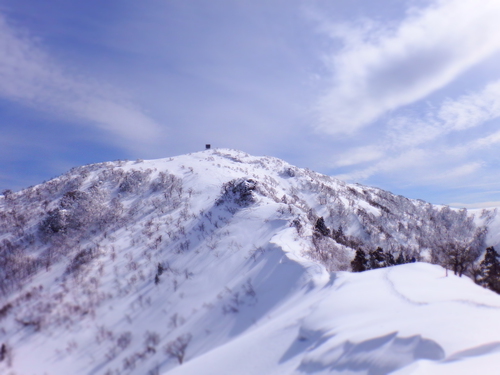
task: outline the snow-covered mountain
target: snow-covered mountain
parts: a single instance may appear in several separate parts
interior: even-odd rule
[[[475,284],[469,276],[486,285],[480,266],[486,247],[500,244],[500,220],[495,210],[471,212],[404,198],[376,188],[350,184],[293,166],[272,157],[254,157],[239,151],[218,149],[161,160],[105,163],[80,167],[43,184],[0,197],[0,373],[21,375],[64,374],[244,374],[497,374],[495,363],[500,363],[500,329],[494,320],[500,318],[500,295]],[[359,265],[374,270],[351,273]]]

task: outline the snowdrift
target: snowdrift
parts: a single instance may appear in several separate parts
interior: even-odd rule
[[[416,263],[357,274],[342,272],[332,274],[329,281],[289,301],[270,315],[266,321],[258,324],[228,344],[215,349],[168,373],[173,374],[323,374],[471,374],[496,374],[500,352],[499,329],[493,322],[499,317],[500,299],[495,293],[482,289],[468,279],[446,274],[443,268],[431,264]]]

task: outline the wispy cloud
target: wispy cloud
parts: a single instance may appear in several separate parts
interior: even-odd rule
[[[460,96],[455,99],[447,99],[440,104],[415,117],[407,116],[398,116],[388,122],[385,137],[375,138],[372,144],[353,147],[339,156],[337,161],[331,165],[335,167],[354,166],[353,170],[340,176],[345,179],[360,181],[366,180],[375,175],[401,172],[406,175],[410,169],[413,178],[419,173],[419,183],[445,184],[475,174],[483,169],[487,162],[470,159],[500,143],[500,130],[484,135],[484,131],[457,137],[460,141],[456,145],[446,144],[447,136],[452,133],[459,135],[474,128],[479,128],[489,121],[500,118],[500,81],[494,81],[478,92]],[[368,161],[373,161],[371,165],[361,166]]]
[[[479,126],[490,120],[500,117],[500,80],[489,84],[481,91],[461,96],[454,100],[448,99],[444,102],[436,109],[432,109],[416,118],[400,116],[394,118],[389,121],[389,135],[395,145],[402,147],[415,146],[427,142],[432,141],[449,133],[456,131],[462,131]]]
[[[332,166],[337,167],[342,167],[356,165],[362,163],[374,161],[379,159],[385,156],[384,151],[380,147],[373,145],[368,145],[351,149],[343,154],[336,156]]]
[[[478,209],[491,208],[500,207],[500,201],[486,201],[488,202],[467,203],[463,203],[455,202],[449,203],[449,206],[457,208]]]
[[[329,27],[332,36],[344,40],[344,48],[332,57],[331,62],[334,72],[334,78],[331,86],[320,100],[317,108],[320,116],[319,128],[327,132],[351,134],[372,122],[385,113],[416,101],[445,86],[467,69],[500,49],[500,22],[500,2],[491,0],[481,2],[480,7],[475,0],[440,0],[423,9],[412,9],[404,20],[395,27],[373,24],[354,26]],[[449,112],[440,113],[445,120],[451,116],[465,116],[451,107]]]
[[[469,162],[454,168],[439,176],[440,179],[444,179],[446,180],[450,179],[454,179],[472,174],[479,170],[483,165],[483,163],[479,162]]]
[[[343,180],[354,181],[363,181],[376,174],[384,174],[402,170],[407,170],[411,169],[415,171],[427,163],[431,155],[424,150],[418,149],[411,149],[401,153],[392,155],[386,154],[384,158],[367,167],[351,171],[347,173],[335,176]]]
[[[23,31],[17,30],[11,26],[4,16],[0,14],[0,96],[8,100],[15,101],[27,106],[82,123],[89,126],[103,130],[114,136],[116,143],[126,148],[136,149],[153,140],[157,137],[160,131],[160,125],[146,114],[142,109],[135,105],[116,89],[82,76],[67,71],[64,66],[53,58],[35,38]]]

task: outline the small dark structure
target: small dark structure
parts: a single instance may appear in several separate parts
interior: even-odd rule
[[[211,147],[211,145],[209,144],[204,145],[206,146],[206,150],[209,150]]]

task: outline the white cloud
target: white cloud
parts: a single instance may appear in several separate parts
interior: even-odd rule
[[[349,166],[372,161],[379,159],[384,156],[384,152],[378,147],[370,145],[371,146],[366,146],[354,148],[339,156],[335,157],[335,161],[333,163],[332,167],[340,167]]]
[[[400,170],[406,172],[411,165],[414,169],[418,162],[420,167],[429,171],[435,168],[438,164],[442,166],[442,172],[432,178],[436,181],[443,179],[453,179],[471,174],[480,168],[482,164],[475,161],[458,166],[453,166],[453,161],[458,162],[473,153],[500,143],[500,130],[481,138],[473,138],[458,146],[441,149],[434,146],[432,142],[452,132],[457,132],[479,126],[490,120],[500,117],[500,80],[489,84],[482,91],[462,96],[455,100],[448,99],[435,109],[426,113],[421,117],[396,117],[389,122],[388,138],[382,140],[376,137],[377,144],[358,147],[353,148],[339,156],[333,167],[349,166],[380,159],[385,159],[361,170],[356,170],[341,176],[346,179],[364,180],[376,174]],[[435,157],[424,157],[424,154],[433,155]],[[429,180],[424,175],[421,179]]]
[[[464,164],[454,168],[446,172],[439,176],[439,179],[448,180],[466,176],[471,174],[477,171],[483,166],[483,162],[471,162]]]
[[[389,122],[389,136],[393,147],[413,147],[436,139],[454,131],[461,131],[476,127],[496,118],[500,117],[500,80],[489,84],[482,90],[478,92],[462,96],[454,100],[448,99],[436,109],[428,111],[418,118],[406,117],[401,116],[393,118]],[[490,137],[481,141],[483,145],[485,142],[492,142],[496,137],[492,135],[493,139]]]
[[[446,130],[463,130],[477,126],[487,121],[500,116],[500,80],[489,84],[482,92],[463,96],[456,100],[449,100],[444,103],[440,109],[437,117],[443,123]]]
[[[485,202],[467,203],[459,203],[457,202],[449,203],[449,206],[457,208],[475,209],[479,209],[490,208],[500,207],[500,201],[489,201]]]
[[[161,127],[139,108],[135,106],[123,97],[117,90],[86,78],[67,73],[62,65],[55,61],[34,38],[11,27],[6,19],[0,13],[0,96],[6,99],[19,102],[24,105],[68,118],[73,118],[77,121],[106,131],[113,135],[121,146],[134,149],[138,148],[138,143],[145,143],[155,140],[159,133]]]
[[[360,181],[365,180],[376,174],[389,173],[401,170],[416,170],[427,164],[431,155],[424,150],[420,149],[410,149],[397,155],[387,156],[382,160],[366,168],[335,176],[337,178],[349,181]]]
[[[500,130],[484,137],[473,139],[469,141],[459,145],[446,150],[446,154],[450,155],[454,157],[458,157],[462,158],[467,157],[471,154],[487,150],[496,145],[500,143]]]
[[[488,164],[482,161],[469,161],[467,155],[461,155],[458,159],[455,153],[449,150],[442,150],[438,148],[426,147],[417,147],[398,151],[392,150],[386,150],[384,155],[377,161],[367,167],[355,169],[343,174],[337,175],[335,177],[343,180],[355,182],[363,182],[375,176],[380,177],[384,175],[386,180],[396,182],[400,186],[408,184],[413,185],[427,186],[431,185],[438,186],[456,186],[457,183],[461,183],[472,176],[478,176],[478,172],[482,172]]]
[[[391,28],[381,25],[352,33],[345,27],[338,28],[336,36],[344,36],[345,47],[332,58],[335,76],[333,85],[321,99],[318,105],[320,117],[320,128],[326,132],[351,134],[373,121],[386,112],[414,102],[443,87],[467,69],[500,49],[500,2],[496,0],[483,0],[479,6],[475,0],[441,0],[424,9],[418,10],[413,9],[397,27]],[[449,114],[442,112],[443,119],[448,118]]]

